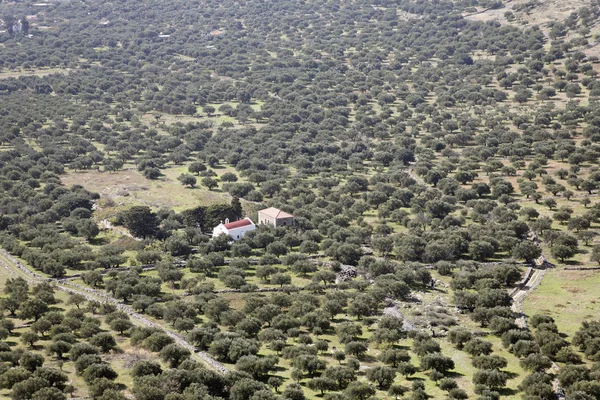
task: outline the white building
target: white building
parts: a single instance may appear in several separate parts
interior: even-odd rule
[[[224,224],[222,223],[217,226],[213,229],[213,237],[219,236],[223,234],[229,235],[236,241],[242,238],[245,234],[247,232],[255,230],[256,228],[255,224],[249,218],[245,218],[234,222],[230,222],[227,218]]]

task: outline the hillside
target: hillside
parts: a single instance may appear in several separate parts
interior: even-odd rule
[[[600,399],[600,306],[597,301],[600,278],[600,158],[599,2],[583,0],[344,1],[183,0],[62,2],[35,3],[27,0],[0,3],[0,398],[43,400],[72,398],[160,400],[432,399]],[[283,216],[278,227],[264,222],[264,208]],[[232,235],[213,236],[217,224]],[[256,225],[236,222],[249,217]]]

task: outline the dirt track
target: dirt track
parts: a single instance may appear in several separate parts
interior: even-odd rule
[[[120,310],[126,312],[132,320],[143,326],[161,329],[179,345],[187,349],[197,358],[202,361],[211,368],[221,373],[226,373],[230,370],[205,352],[196,352],[196,348],[188,342],[179,334],[170,330],[165,327],[150,320],[135,311],[129,306],[118,301],[104,292],[86,287],[66,281],[44,277],[32,271],[9,254],[3,250],[0,250],[0,265],[2,265],[11,272],[31,283],[52,282],[59,289],[69,293],[74,293],[82,295],[88,300],[94,300],[103,303],[112,303]]]
[[[516,320],[517,325],[521,328],[526,328],[527,324],[523,313],[522,306],[522,302],[525,298],[530,292],[532,290],[540,284],[547,270],[534,270],[529,279],[521,288],[512,295],[513,299],[513,303],[512,308],[519,316]]]
[[[520,329],[527,329],[527,325],[526,316],[523,312],[522,307],[522,303],[529,293],[534,289],[542,282],[543,278],[546,273],[547,269],[534,269],[529,276],[525,283],[521,286],[519,290],[514,291],[510,294],[513,299],[512,309],[517,315],[515,322]],[[552,383],[553,387],[558,399],[564,399],[564,392],[560,385],[560,383],[556,377]],[[557,374],[560,368],[556,363],[552,362],[552,373]]]

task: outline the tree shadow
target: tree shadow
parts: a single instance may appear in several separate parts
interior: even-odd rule
[[[51,311],[60,312],[64,312],[65,310],[65,308],[57,306],[58,305],[54,305],[50,307],[49,307],[48,311],[51,312]]]
[[[456,379],[464,376],[465,375],[461,373],[456,371],[448,371],[447,373],[446,371],[445,377],[452,378]]]
[[[341,317],[343,318],[337,318],[331,319],[331,322],[335,324],[341,323],[343,322],[347,322],[351,321],[350,319]]]
[[[505,387],[501,388],[496,389],[496,391],[502,396],[510,397],[515,396],[518,392],[517,390]]]
[[[377,358],[369,355],[364,355],[358,358],[362,362],[372,363],[377,361]]]
[[[91,245],[95,245],[99,246],[101,245],[105,245],[109,243],[109,239],[108,238],[100,237],[94,237],[96,238],[92,238],[88,239],[88,243]]]
[[[117,383],[116,386],[118,390],[123,391],[127,390],[127,386],[126,385],[121,383]]]
[[[510,378],[508,379],[514,379],[518,377],[519,375],[519,374],[514,372],[508,371],[501,371],[504,373]]]
[[[281,366],[278,364],[277,364],[274,369],[270,370],[276,372],[283,372],[288,371],[288,368]]]

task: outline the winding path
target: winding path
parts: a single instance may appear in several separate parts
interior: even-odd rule
[[[532,269],[527,272],[524,283],[518,286],[518,289],[511,292],[511,296],[513,299],[512,309],[517,315],[515,322],[519,328],[526,329],[527,325],[526,316],[523,311],[522,306],[522,302],[530,293],[534,289],[542,282],[547,270],[545,269],[549,263],[542,254],[535,263],[537,267],[542,268],[543,269]],[[565,399],[564,392],[557,377],[551,382],[557,399]],[[551,369],[554,374],[558,374],[560,368],[553,360]],[[533,232],[533,240],[539,247],[539,240]]]
[[[120,302],[116,299],[102,291],[93,289],[67,281],[62,281],[58,279],[47,278],[31,270],[5,251],[0,249],[0,264],[4,266],[8,271],[22,278],[31,283],[50,282],[54,284],[59,289],[69,293],[79,294],[83,296],[88,300],[93,300],[101,302],[114,304],[118,309],[127,313],[131,319],[144,326],[159,329],[163,331],[175,341],[175,343],[188,350],[198,359],[202,361],[210,367],[220,373],[224,374],[229,372],[229,369],[213,358],[207,353],[203,351],[197,352],[195,346],[186,341],[184,337],[162,325],[148,319],[135,311],[129,306]]]
[[[535,269],[531,274],[528,280],[518,290],[511,294],[513,299],[512,310],[519,315],[518,316],[515,321],[517,325],[521,328],[527,328],[527,323],[522,308],[522,302],[530,292],[540,284],[547,270],[543,270]]]
[[[415,162],[411,162],[408,167],[407,170],[408,175],[418,183],[421,184],[425,184],[424,180],[420,177],[414,172],[414,166],[416,162],[415,160]]]

